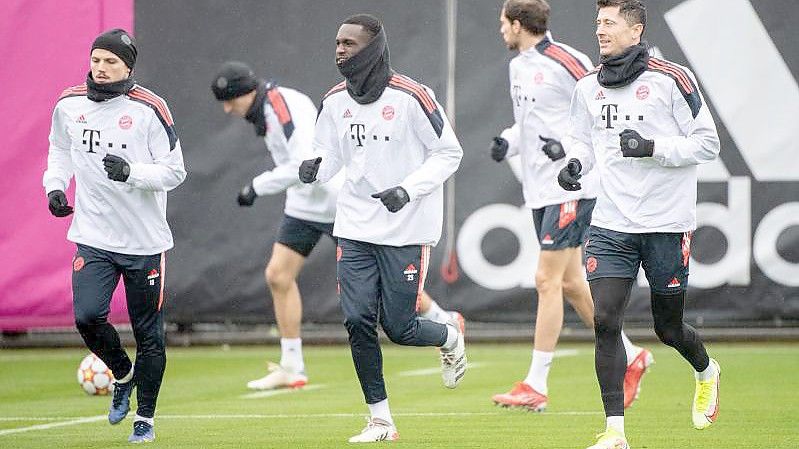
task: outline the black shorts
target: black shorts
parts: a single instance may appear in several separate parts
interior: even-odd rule
[[[689,268],[691,232],[677,233],[646,233],[638,234],[619,232],[591,225],[585,251],[585,263],[588,280],[611,277],[636,279],[640,265],[644,271],[652,291],[661,294],[672,294],[684,291],[687,287]]]
[[[585,240],[596,199],[580,199],[532,210],[534,224],[541,250],[556,250],[568,248],[580,247]]]
[[[283,244],[304,257],[309,255],[320,239],[323,234],[326,234],[335,240],[333,236],[333,223],[325,223],[299,219],[284,214],[277,236],[277,242]]]

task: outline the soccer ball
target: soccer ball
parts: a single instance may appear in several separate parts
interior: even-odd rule
[[[88,395],[106,395],[114,390],[114,378],[110,369],[106,366],[104,362],[93,353],[89,353],[81,362],[77,371],[77,379],[79,384]]]

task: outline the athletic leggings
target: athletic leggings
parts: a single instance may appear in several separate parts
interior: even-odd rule
[[[632,285],[635,280],[624,278],[598,278],[589,282],[595,305],[595,367],[600,388],[606,416],[623,416],[624,402],[623,382],[627,366],[626,355],[621,338],[622,324]],[[656,334],[663,343],[676,349],[692,366],[697,371],[703,371],[709,365],[709,359],[704,346],[695,329],[683,321],[685,291],[669,295],[651,292],[652,311]]]

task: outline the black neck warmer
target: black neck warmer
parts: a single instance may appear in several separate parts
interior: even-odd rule
[[[618,88],[626,86],[630,84],[642,73],[647,69],[649,58],[648,51],[645,44],[641,43],[630,47],[626,49],[619,55],[600,58],[601,67],[598,76],[598,81],[600,85],[606,88]]]
[[[368,45],[355,55],[346,60],[338,66],[340,73],[345,77],[348,94],[359,104],[366,104],[371,103],[379,99],[388,84],[393,72],[390,66],[389,53],[386,36],[382,27],[379,32]]]
[[[256,95],[250,108],[245,117],[246,120],[254,125],[257,136],[265,136],[266,132],[266,121],[264,113],[265,100],[269,89],[276,87],[273,83],[268,83],[262,80],[259,80],[256,89]]]
[[[96,83],[93,79],[90,71],[86,78],[87,90],[87,95],[90,100],[97,102],[108,100],[127,93],[132,88],[135,83],[132,77],[119,81],[111,83]]]

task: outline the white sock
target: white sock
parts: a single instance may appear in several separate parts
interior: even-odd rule
[[[533,350],[531,365],[527,376],[524,382],[531,386],[536,391],[544,395],[548,395],[547,380],[549,371],[554,356],[554,352],[549,352]]]
[[[440,307],[435,301],[431,301],[431,305],[427,311],[421,314],[421,317],[428,319],[432,321],[444,324],[451,318],[449,314]]]
[[[373,404],[367,404],[372,418],[378,418],[382,420],[387,422],[393,426],[394,425],[389,406],[388,399],[385,399],[381,401]]]
[[[454,349],[456,345],[459,332],[455,327],[450,324],[446,324],[447,331],[447,335],[446,340],[442,348],[448,351]]]
[[[132,380],[134,373],[134,366],[132,365],[129,371],[125,376],[120,379],[115,380],[117,383],[124,384]]]
[[[150,418],[139,416],[141,415],[136,414],[134,418],[134,422],[139,421],[143,421],[148,423],[149,425],[154,426],[154,418]]]
[[[302,373],[304,372],[304,362],[302,354],[302,338],[280,338],[281,350],[281,356],[280,365],[287,368],[294,370],[295,372]]]
[[[613,429],[619,432],[623,435],[625,434],[624,429],[624,416],[607,416],[607,422],[606,429]]]
[[[621,337],[626,355],[627,361],[627,366],[631,365],[637,356],[640,349],[631,342],[624,331],[621,332]]]
[[[695,379],[701,381],[705,381],[713,379],[717,374],[716,366],[710,361],[707,368],[700,372],[695,372]]]

